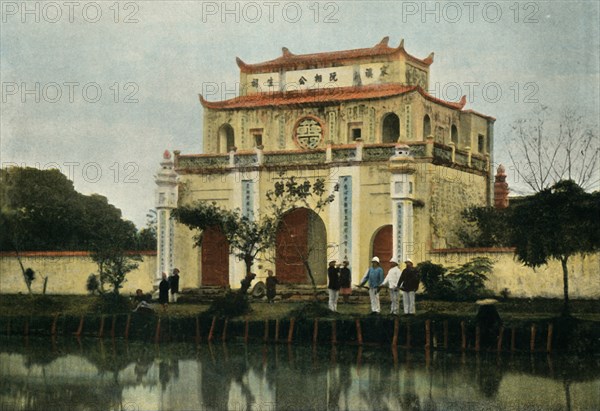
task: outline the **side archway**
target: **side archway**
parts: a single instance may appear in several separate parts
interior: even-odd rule
[[[275,269],[278,280],[283,283],[291,283],[310,284],[310,280],[305,263],[309,264],[317,285],[326,284],[327,280],[327,238],[325,224],[318,214],[308,208],[297,208],[285,214],[278,229],[276,244]]]
[[[390,260],[393,256],[393,225],[386,225],[381,227],[374,233],[372,242],[371,257],[375,256],[379,257],[381,265],[386,275],[391,266]]]
[[[225,286],[229,285],[229,245],[225,236],[217,226],[213,226],[204,230],[202,240],[201,263],[202,277],[201,284],[204,286]]]

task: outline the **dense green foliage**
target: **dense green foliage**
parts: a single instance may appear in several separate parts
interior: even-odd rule
[[[485,286],[485,282],[489,273],[491,273],[493,264],[488,258],[478,257],[458,267],[449,269],[441,265],[432,263],[431,261],[420,262],[417,266],[421,280],[429,297],[438,299],[454,301],[469,301],[490,295]]]
[[[33,168],[12,168],[0,170],[0,222],[2,229],[0,236],[0,251],[16,251],[18,258],[21,251],[32,251],[83,250],[91,252],[91,257],[98,266],[98,282],[97,291],[104,292],[106,284],[116,295],[125,280],[126,274],[137,267],[141,258],[130,250],[154,249],[156,245],[156,237],[150,225],[139,233],[133,223],[122,219],[121,211],[109,203],[105,197],[96,194],[82,195],[75,190],[71,181],[57,170],[40,170]],[[21,267],[29,290],[34,277],[28,275],[24,267]]]
[[[155,249],[156,240],[151,231],[147,228],[138,233],[133,223],[122,219],[121,212],[108,202],[106,198],[98,194],[82,195],[75,190],[71,181],[57,170],[40,170],[33,168],[12,167],[0,170],[0,224],[2,228],[0,235],[0,251],[11,251],[80,250],[89,251],[99,247],[99,243],[106,241],[116,227],[120,236],[125,236],[123,246],[130,250]]]
[[[521,198],[504,211],[485,207],[471,208],[464,211],[465,227],[460,234],[465,245],[473,247],[500,246],[514,246],[517,258],[527,266],[536,267],[546,264],[549,260],[554,259],[561,262],[563,274],[564,304],[564,314],[569,313],[568,279],[568,260],[571,255],[591,253],[600,250],[600,192],[588,193],[571,180],[563,180],[533,195]]]
[[[588,193],[572,181],[568,180],[559,182],[551,187],[524,199],[519,205],[514,208],[511,219],[511,242],[515,247],[515,253],[518,259],[528,266],[535,267],[546,264],[550,259],[560,260],[563,270],[564,307],[563,314],[569,314],[568,277],[568,269],[567,262],[571,255],[589,253],[600,250],[600,192]]]

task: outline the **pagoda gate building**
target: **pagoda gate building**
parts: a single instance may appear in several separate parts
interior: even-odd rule
[[[386,272],[392,257],[402,260],[411,257],[416,263],[426,259],[432,249],[461,246],[456,233],[461,223],[461,210],[472,205],[491,205],[493,201],[492,147],[494,118],[465,109],[465,96],[458,102],[448,102],[428,94],[429,69],[433,61],[433,53],[423,60],[405,52],[403,41],[396,47],[389,47],[387,37],[373,47],[341,51],[298,55],[284,48],[281,57],[254,65],[236,59],[240,70],[240,96],[222,101],[208,101],[200,96],[204,117],[203,154],[186,154],[175,151],[173,160],[165,156],[161,168],[177,172],[177,204],[190,204],[198,200],[214,202],[228,208],[239,208],[245,215],[256,216],[265,209],[266,193],[278,179],[294,176],[313,180],[323,177],[330,188],[339,183],[335,201],[319,214],[305,208],[290,210],[285,217],[288,230],[278,236],[277,244],[269,255],[260,256],[253,267],[260,280],[271,267],[281,283],[309,283],[297,250],[310,250],[309,261],[319,283],[325,285],[327,260],[349,260],[354,283],[358,282],[374,255],[379,257]],[[159,255],[181,269],[183,286],[228,285],[238,288],[245,273],[245,264],[230,255],[225,237],[216,229],[205,230],[202,247],[193,247],[193,231],[175,223],[169,248],[161,246],[159,231]]]

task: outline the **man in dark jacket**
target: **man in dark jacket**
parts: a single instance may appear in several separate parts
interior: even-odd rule
[[[414,267],[411,259],[407,258],[405,261],[406,267],[401,274],[398,282],[398,286],[403,294],[403,298],[404,314],[415,314],[415,293],[419,286],[419,275],[417,269]]]
[[[167,274],[163,272],[162,275],[162,279],[160,283],[159,284],[159,303],[162,305],[164,310],[166,311],[169,298],[169,283],[167,279]]]
[[[168,278],[169,285],[171,294],[170,302],[175,303],[177,302],[179,291],[179,272],[180,272],[178,268],[174,268],[172,274]]]
[[[337,303],[339,295],[340,284],[339,271],[339,267],[336,267],[336,260],[329,261],[328,276],[328,282],[329,302],[328,306],[331,311],[337,312]]]

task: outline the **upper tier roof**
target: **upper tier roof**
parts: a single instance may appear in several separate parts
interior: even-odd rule
[[[407,53],[404,48],[404,40],[401,41],[398,47],[394,48],[388,46],[389,37],[384,37],[379,43],[372,47],[339,51],[296,55],[292,53],[285,47],[282,50],[282,56],[269,61],[253,64],[248,64],[244,62],[237,56],[236,61],[241,71],[245,73],[254,73],[272,71],[276,71],[280,69],[295,68],[299,66],[305,66],[332,63],[336,63],[343,64],[361,58],[369,57],[388,56],[399,54],[403,54],[407,59],[425,66],[430,66],[433,62],[434,52],[424,59],[419,59]]]

